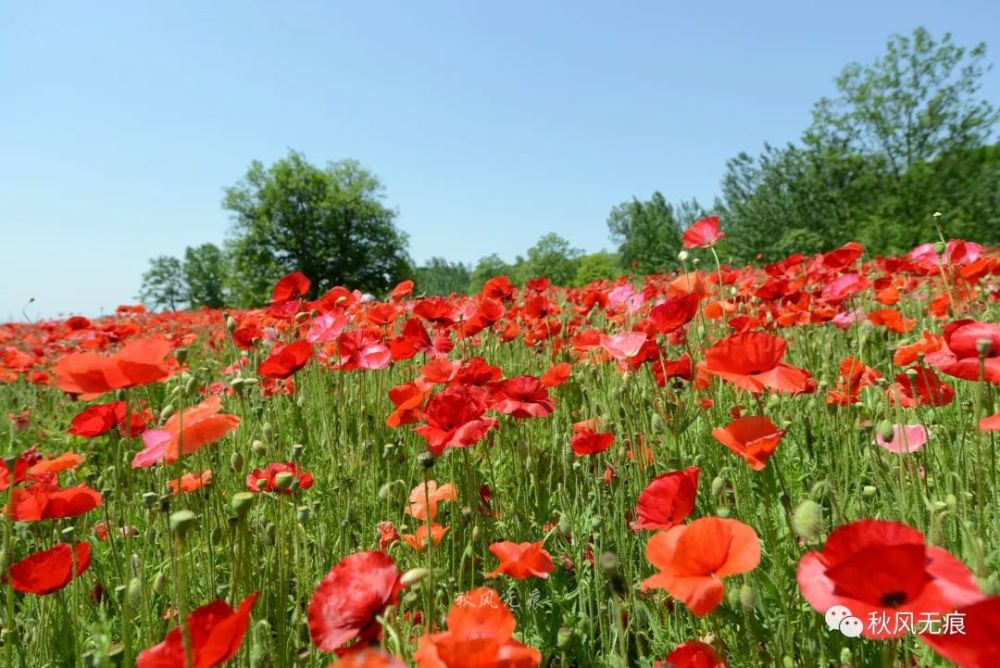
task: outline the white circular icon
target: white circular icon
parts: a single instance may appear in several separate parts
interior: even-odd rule
[[[863,629],[863,623],[861,619],[853,616],[846,617],[840,622],[839,629],[846,637],[853,638],[861,636]]]
[[[829,630],[838,630],[842,621],[846,618],[852,617],[852,612],[846,606],[840,605],[836,605],[829,608],[825,614],[825,620]]]

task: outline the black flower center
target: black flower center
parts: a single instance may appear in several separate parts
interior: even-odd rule
[[[880,600],[881,604],[886,607],[898,607],[907,601],[907,596],[905,592],[898,591],[896,592],[890,592],[883,595]]]

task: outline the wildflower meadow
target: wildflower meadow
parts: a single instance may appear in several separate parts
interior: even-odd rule
[[[538,278],[516,288],[505,275],[489,279],[477,294],[425,298],[404,280],[382,300],[341,285],[309,300],[310,279],[296,272],[278,281],[265,308],[154,313],[126,304],[112,316],[0,324],[0,408],[4,429],[0,666],[409,666],[431,667],[546,666],[1000,666],[1000,518],[997,449],[1000,426],[1000,254],[995,247],[945,238],[896,257],[872,256],[857,242],[817,255],[796,254],[766,266],[728,266],[715,255],[719,221],[707,217],[685,230],[682,271],[563,287]]]

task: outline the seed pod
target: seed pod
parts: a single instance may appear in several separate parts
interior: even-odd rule
[[[741,604],[744,609],[749,611],[754,608],[756,597],[755,593],[751,585],[745,584],[739,589],[739,599]]]
[[[291,487],[295,479],[294,474],[288,471],[281,471],[275,475],[275,485],[279,490],[286,491]]]
[[[135,610],[141,606],[142,598],[142,587],[141,580],[137,577],[132,577],[127,586],[125,595],[127,602],[131,609]]]
[[[241,492],[234,494],[231,500],[231,507],[238,517],[243,517],[250,508],[254,500],[254,495],[249,492]]]
[[[405,588],[419,583],[430,575],[430,571],[426,568],[415,568],[407,571],[401,576],[400,582]]]
[[[171,514],[169,520],[169,525],[171,532],[182,538],[186,535],[191,528],[195,525],[197,518],[195,514],[189,510],[180,510]]]
[[[158,572],[154,578],[153,582],[152,587],[155,593],[162,595],[166,588],[166,575],[162,572]]]
[[[890,442],[894,440],[895,434],[893,424],[887,420],[882,420],[879,424],[878,432],[881,440],[885,442]]]
[[[792,519],[792,523],[795,533],[802,539],[807,542],[811,542],[817,540],[822,533],[824,524],[823,513],[823,509],[821,505],[812,499],[804,499],[795,510]]]
[[[566,627],[560,627],[557,633],[557,646],[562,652],[568,649],[573,645],[574,633],[573,629]]]
[[[863,496],[869,498],[874,496],[877,492],[877,488],[871,485],[867,485],[863,487],[862,492]]]

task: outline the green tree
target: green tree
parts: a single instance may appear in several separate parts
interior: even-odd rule
[[[659,191],[653,193],[649,201],[644,202],[637,199],[619,204],[613,208],[608,218],[607,223],[612,240],[618,244],[618,252],[622,265],[627,269],[634,269],[641,273],[653,273],[675,267],[677,263],[676,256],[681,247],[681,231],[674,210]]]
[[[528,249],[526,258],[516,272],[522,280],[538,277],[548,278],[554,284],[564,286],[569,285],[576,275],[578,260],[582,253],[581,249],[573,248],[567,240],[554,233],[550,233],[541,237],[534,246]]]
[[[468,268],[462,263],[456,262],[452,263],[441,257],[432,257],[426,264],[415,269],[414,273],[415,291],[429,295],[445,296],[455,293],[464,293],[469,287],[471,275]]]
[[[143,274],[138,299],[144,304],[154,310],[160,310],[167,309],[175,311],[187,301],[187,294],[182,263],[175,257],[162,255],[151,259],[149,269]]]
[[[186,248],[183,265],[183,272],[189,306],[193,308],[203,307],[220,308],[227,303],[224,289],[225,277],[225,259],[221,250],[213,244],[206,243],[199,246]]]
[[[573,286],[580,287],[595,281],[605,279],[612,279],[617,277],[621,274],[618,255],[603,251],[582,256],[579,260],[576,273],[573,282]]]
[[[240,305],[259,303],[265,299],[274,282],[284,274],[296,270],[303,272],[312,281],[311,294],[315,296],[337,284],[374,292],[383,292],[412,271],[406,251],[407,237],[393,225],[396,212],[384,205],[383,186],[377,177],[352,160],[333,162],[322,168],[310,164],[302,154],[291,150],[286,157],[268,167],[254,160],[242,181],[226,190],[223,206],[233,213],[233,229],[228,243],[230,289],[234,299]]]
[[[513,271],[513,266],[507,263],[495,253],[490,255],[480,258],[473,269],[469,286],[469,292],[474,293],[481,290],[486,281],[497,276],[506,275],[514,279],[512,275]]]

